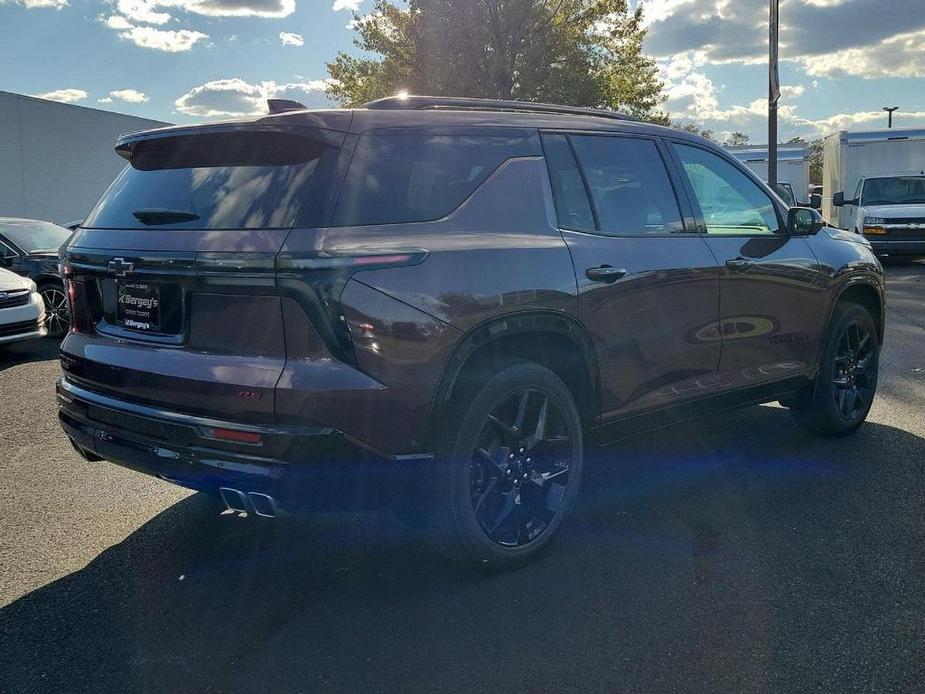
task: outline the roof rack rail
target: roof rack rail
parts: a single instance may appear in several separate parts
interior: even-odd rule
[[[628,115],[608,110],[509,100],[454,97],[409,96],[386,97],[365,103],[361,108],[374,109],[399,110],[449,109],[470,110],[527,112],[538,113],[580,115],[592,116],[625,121],[634,121],[638,119]]]

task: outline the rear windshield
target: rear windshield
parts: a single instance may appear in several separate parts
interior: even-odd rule
[[[536,154],[538,145],[534,135],[521,132],[492,135],[438,134],[408,131],[399,133],[366,134],[358,142],[335,214],[334,224],[338,226],[365,225],[430,221],[444,217],[457,208],[501,163],[512,157]]]
[[[109,188],[82,226],[93,228],[143,229],[152,228],[209,229],[289,228],[296,223],[303,205],[317,206],[329,186],[338,148],[301,134],[250,131],[198,134],[140,141],[134,146],[130,163]]]

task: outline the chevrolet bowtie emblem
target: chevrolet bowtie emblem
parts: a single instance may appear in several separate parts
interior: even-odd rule
[[[108,262],[108,270],[116,275],[116,276],[123,277],[132,272],[134,268],[134,264],[131,262],[127,262],[122,258],[115,258]]]

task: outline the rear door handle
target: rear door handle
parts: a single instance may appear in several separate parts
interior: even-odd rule
[[[596,282],[612,283],[626,275],[626,270],[621,268],[615,268],[607,264],[597,267],[587,268],[585,272],[586,277],[590,280]]]
[[[741,272],[745,271],[754,265],[754,262],[740,257],[740,258],[729,259],[724,264],[729,268]]]

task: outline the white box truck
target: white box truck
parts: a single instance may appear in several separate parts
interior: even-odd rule
[[[836,226],[865,235],[879,254],[925,254],[925,128],[895,128],[858,132],[838,132],[826,137],[824,143],[823,188],[823,216]]]
[[[809,169],[809,153],[805,143],[778,145],[778,192],[789,205],[805,204],[808,199]],[[768,170],[769,154],[767,145],[761,145],[741,148],[732,148],[728,150],[764,181],[768,181]]]

